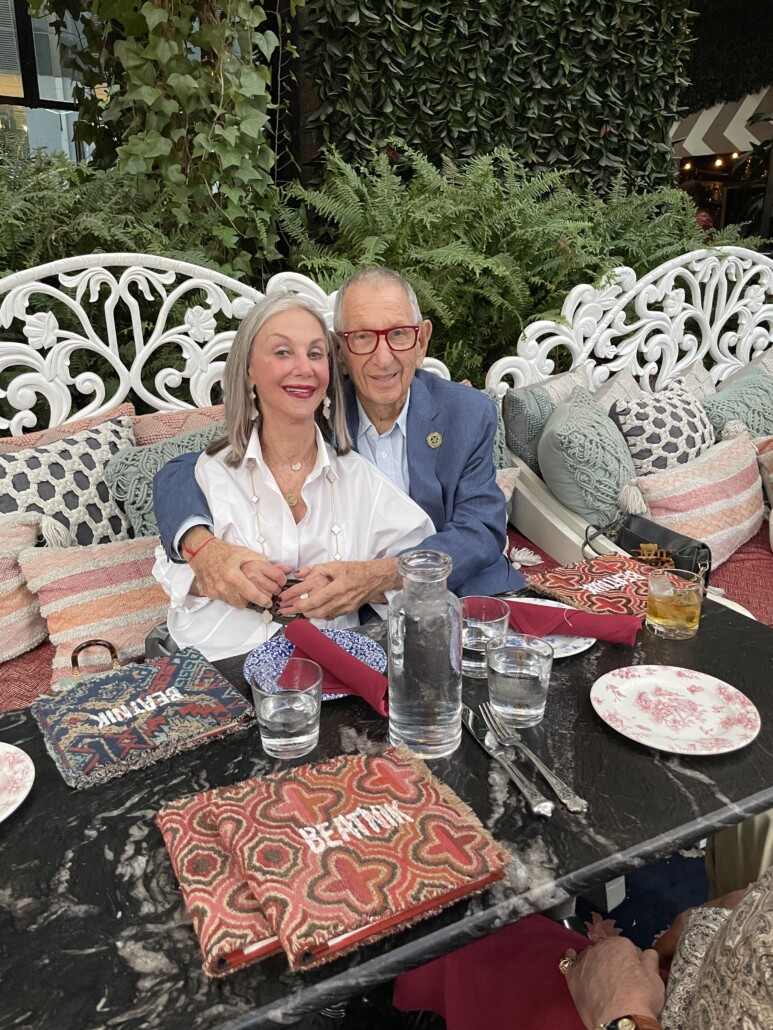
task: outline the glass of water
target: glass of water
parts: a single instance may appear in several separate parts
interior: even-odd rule
[[[318,743],[321,702],[321,687],[323,675],[320,665],[308,659],[291,657],[282,668],[272,662],[257,666],[250,675],[250,685],[263,748],[267,755],[283,759],[297,758],[313,750]]]
[[[486,650],[491,643],[503,643],[508,631],[510,611],[509,605],[501,599],[484,596],[468,596],[462,598],[462,671],[464,675],[474,678],[485,679],[487,675]]]
[[[506,725],[515,728],[529,727],[538,724],[544,716],[553,658],[553,647],[541,638],[525,634],[509,634],[502,644],[490,644],[487,650],[487,673],[490,704]]]

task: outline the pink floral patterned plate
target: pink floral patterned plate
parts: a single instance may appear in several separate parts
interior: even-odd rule
[[[590,697],[594,709],[609,726],[638,743],[666,752],[681,754],[708,755],[729,752],[745,746],[758,735],[761,717],[752,702],[734,687],[709,675],[678,667],[643,665],[617,669],[599,678],[592,687]]]
[[[31,789],[35,775],[34,764],[26,752],[12,745],[0,741],[0,822],[8,817],[21,803],[26,797]]]

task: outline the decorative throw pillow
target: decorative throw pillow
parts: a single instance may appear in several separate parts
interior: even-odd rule
[[[710,371],[701,363],[693,363],[684,373],[681,378],[685,386],[692,394],[698,398],[714,395],[716,390]]]
[[[223,404],[204,408],[195,408],[169,412],[155,412],[134,417],[133,424],[136,446],[143,446],[157,443],[179,435],[207,428],[212,422],[221,422],[224,416]]]
[[[158,537],[127,540],[92,546],[61,548],[33,548],[23,551],[18,558],[30,590],[38,593],[41,612],[47,622],[49,635],[57,650],[54,658],[52,684],[71,673],[71,652],[77,644],[90,638],[101,638],[113,643],[122,662],[144,656],[144,640],[151,629],[167,618],[168,597],[152,575],[156,549]],[[86,651],[80,658],[80,668],[89,673],[110,668],[110,659],[106,650],[94,648]]]
[[[49,541],[66,544],[67,534],[60,524],[51,518],[33,513],[0,516],[0,662],[5,662],[32,649],[47,636],[47,626],[41,615],[37,597],[29,590],[18,560],[21,551],[34,546],[44,529]]]
[[[635,466],[637,475],[644,476],[687,464],[714,443],[714,430],[700,402],[678,381],[665,390],[653,395],[643,393],[638,399],[627,401],[616,401],[608,413],[624,436]]]
[[[210,422],[207,427],[151,445],[124,448],[109,461],[105,471],[105,477],[113,497],[122,505],[136,536],[151,536],[157,534],[158,529],[153,509],[152,485],[154,475],[166,462],[183,453],[200,451],[213,439],[224,432],[223,422]]]
[[[135,412],[134,405],[127,403],[119,406],[107,413],[83,418],[56,426],[18,436],[0,437],[0,452],[8,454],[32,447],[45,446],[85,430],[93,428],[111,419],[122,417],[133,417]]]
[[[737,382],[740,378],[744,377],[751,368],[755,368],[760,370],[773,377],[773,347],[769,347],[766,351],[758,355],[749,362],[740,366],[719,383],[717,387],[717,392],[721,393]]]
[[[704,398],[701,402],[718,436],[721,437],[727,423],[734,420],[741,421],[749,430],[752,436],[767,436],[773,434],[773,376],[758,368],[752,368],[728,387],[715,395]]]
[[[680,533],[706,543],[711,548],[713,568],[721,565],[744,543],[757,533],[762,523],[764,506],[756,452],[748,434],[716,444],[690,463],[657,474],[640,477],[636,483],[650,515],[654,520]]]
[[[0,513],[35,512],[53,517],[69,531],[71,542],[85,545],[128,538],[129,523],[109,491],[104,477],[106,465],[113,455],[134,442],[130,418],[118,418],[45,446],[0,455]]]
[[[539,443],[538,454],[540,473],[553,494],[568,508],[596,526],[606,526],[622,516],[617,497],[620,489],[636,476],[634,464],[625,441],[615,424],[598,406],[587,390],[576,388],[567,402],[557,407],[548,421]]]
[[[766,437],[754,440],[758,463],[763,486],[768,503],[773,507],[773,436]]]
[[[627,401],[640,398],[643,392],[638,381],[628,369],[624,368],[614,374],[593,393],[593,400],[608,413],[613,404],[618,400]]]
[[[555,407],[566,399],[577,386],[588,387],[585,369],[581,369],[560,374],[540,384],[508,390],[504,396],[502,409],[506,442],[511,451],[523,460],[533,471],[538,472],[537,449],[542,432]]]

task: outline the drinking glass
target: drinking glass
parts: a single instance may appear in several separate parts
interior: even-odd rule
[[[492,643],[502,644],[506,636],[509,624],[510,608],[506,602],[496,598],[484,596],[470,596],[462,598],[462,673],[473,678],[485,679],[487,674],[486,659],[486,647]]]
[[[313,750],[318,743],[321,702],[321,687],[323,675],[320,665],[308,659],[291,657],[281,669],[274,663],[267,663],[254,669],[249,678],[263,749],[270,756],[285,759],[297,758]]]
[[[655,569],[650,572],[648,582],[648,592],[645,624],[650,631],[656,635],[669,639],[689,639],[696,635],[698,627],[704,590],[703,576],[699,573],[673,569]]]
[[[512,728],[521,728],[536,725],[543,719],[553,659],[553,647],[544,639],[526,634],[511,634],[500,644],[489,644],[487,651],[487,673],[490,704],[506,725]]]

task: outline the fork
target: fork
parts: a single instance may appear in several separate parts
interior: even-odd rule
[[[501,719],[488,702],[483,702],[480,706],[479,711],[487,727],[501,745],[515,747],[522,757],[531,762],[549,784],[560,800],[571,813],[582,813],[588,810],[588,802],[577,795],[571,788],[543,763],[541,759],[524,744],[518,732],[505,726]]]

